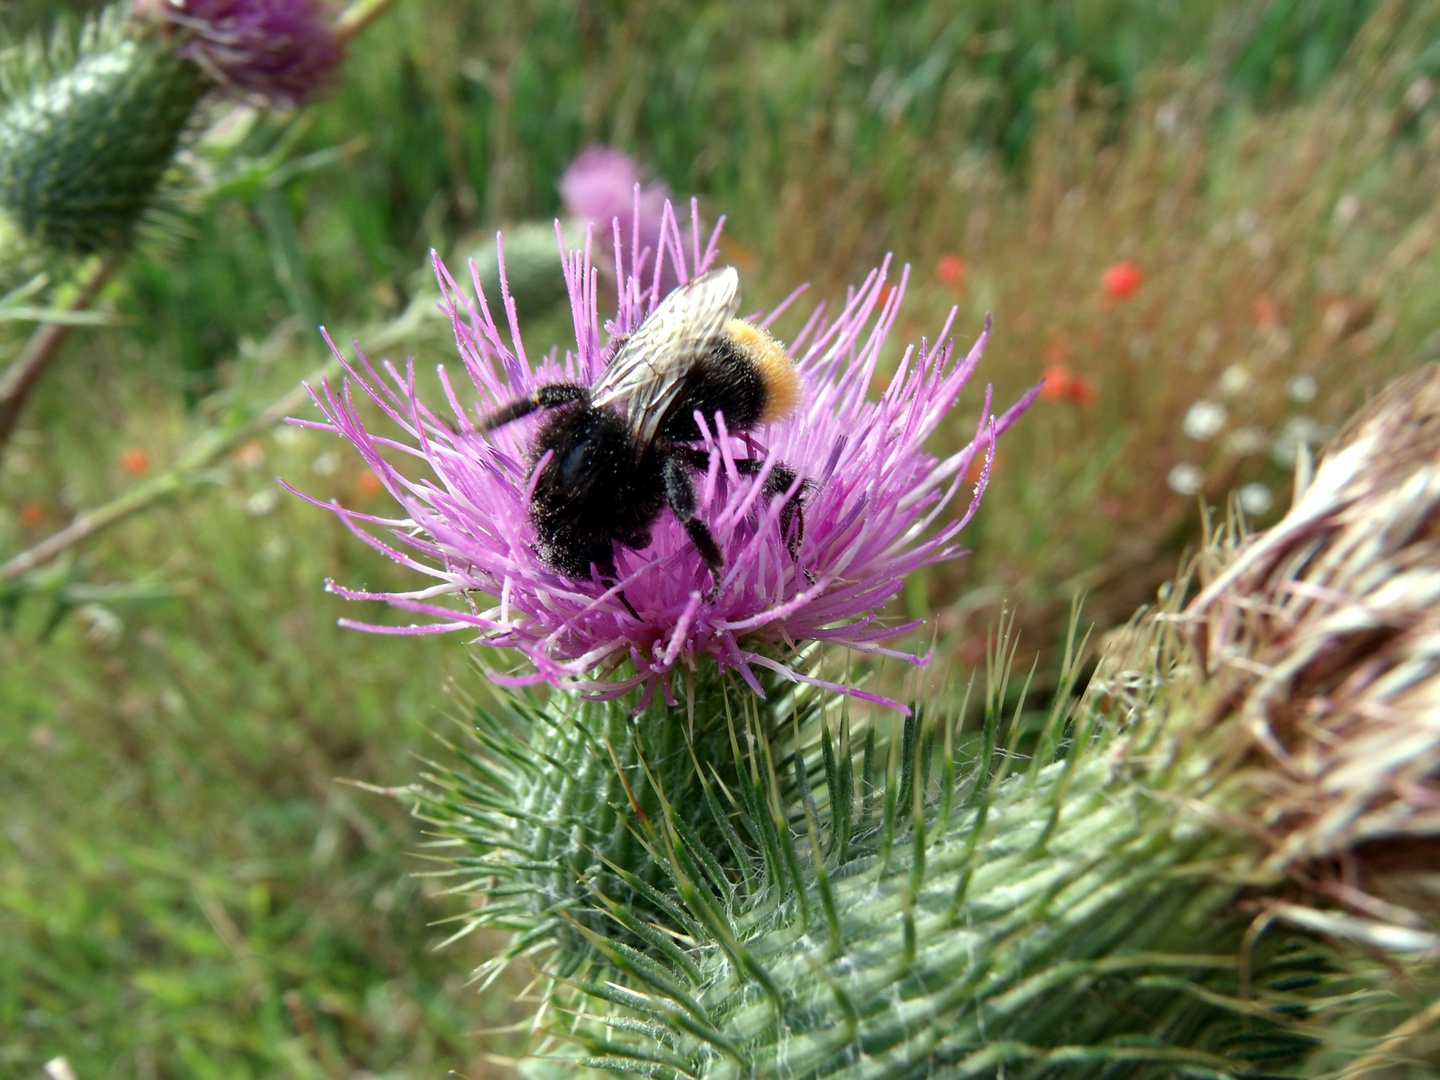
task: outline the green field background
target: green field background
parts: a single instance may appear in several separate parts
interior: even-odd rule
[[[1015,609],[1024,653],[1040,657],[1033,707],[1041,708],[1073,598],[1101,630],[1120,624],[1166,580],[1202,528],[1196,495],[1174,490],[1173,467],[1193,464],[1211,506],[1250,484],[1272,493],[1261,526],[1287,505],[1296,432],[1317,440],[1393,376],[1440,355],[1436,244],[1440,237],[1440,13],[1434,4],[1362,2],[801,2],[404,0],[353,44],[334,92],[298,116],[294,157],[314,164],[273,187],[240,188],[206,208],[166,250],[141,249],[105,293],[115,324],[72,334],[0,465],[0,559],[135,484],[139,450],[148,472],[163,470],[209,427],[279,397],[325,360],[318,322],[343,342],[390,330],[382,355],[430,368],[456,359],[447,325],[411,307],[429,291],[431,248],[458,267],[499,229],[558,213],[557,178],[578,151],[597,142],[624,149],[711,222],[726,215],[724,258],[741,268],[747,309],[770,306],[807,281],[813,300],[838,297],[889,253],[912,268],[902,340],[936,333],[953,305],[963,345],[994,315],[995,336],[954,431],[937,435],[937,452],[966,437],[987,380],[1007,402],[1058,365],[1086,383],[1085,399],[1041,400],[1005,441],[965,559],[910,582],[894,614],[928,616],[940,678],[972,670],[1003,604]],[[355,611],[322,589],[326,578],[380,590],[412,583],[323,513],[278,489],[277,475],[322,498],[384,510],[339,440],[289,428],[264,431],[206,472],[199,484],[69,553],[45,591],[0,607],[0,1077],[35,1078],[61,1054],[79,1077],[506,1077],[524,1039],[523,966],[479,994],[466,977],[496,946],[473,937],[439,947],[460,904],[426,860],[425,835],[394,801],[354,785],[407,785],[438,755],[480,674],[462,640],[372,637],[334,625]],[[12,40],[55,19],[55,3],[6,2],[0,14]],[[1186,435],[1184,417],[1201,400],[1225,406],[1225,430],[1207,441]],[[566,313],[538,312],[527,326],[531,351],[564,341]],[[1144,276],[1132,297],[1107,295],[1103,271],[1130,259]],[[937,267],[958,257],[964,280],[946,280]]]

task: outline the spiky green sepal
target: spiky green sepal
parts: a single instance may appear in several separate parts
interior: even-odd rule
[[[9,61],[5,77],[6,102],[0,112],[0,211],[29,243],[61,255],[121,251],[131,245],[142,220],[151,209],[198,101],[211,84],[197,65],[174,57],[172,48],[161,41],[128,36],[118,9],[87,25],[74,45],[60,35],[45,48],[33,43]]]
[[[1300,1058],[1316,1043],[1310,1020],[1322,986],[1333,1001],[1347,1001],[1324,953],[1278,931],[1242,949],[1251,915],[1237,906],[1257,845],[1161,787],[1167,766],[1132,767],[1130,753],[1149,754],[1117,725],[1066,731],[1063,714],[1005,748],[996,704],[983,730],[962,738],[951,724],[911,719],[888,740],[877,730],[855,737],[842,703],[808,690],[769,706],[717,681],[695,692],[693,732],[684,708],[653,707],[634,717],[615,705],[558,697],[544,710],[516,704],[479,724],[485,751],[433,776],[421,809],[460,851],[451,857],[463,891],[486,899],[466,924],[503,927],[515,935],[504,959],[527,953],[547,976],[552,1016],[533,1067],[571,1069],[580,1061],[605,1071],[671,1077],[995,1076],[1010,1073],[1098,1076],[1144,1069],[1200,1075],[1258,1075]]]
[[[459,892],[485,897],[486,903],[466,916],[464,931],[485,925],[514,932],[514,944],[502,960],[535,947],[547,950],[547,969],[568,977],[600,958],[590,936],[598,931],[634,950],[664,949],[663,937],[693,929],[677,901],[664,893],[670,884],[665,853],[653,848],[652,822],[659,820],[703,849],[723,852],[711,866],[733,865],[744,849],[723,808],[714,801],[712,784],[734,782],[738,743],[727,702],[740,694],[713,674],[679,689],[694,706],[693,713],[657,700],[636,715],[620,702],[589,701],[573,695],[556,695],[544,709],[513,697],[477,713],[478,752],[456,747],[462,767],[436,766],[419,794],[418,813],[438,826],[459,853],[449,857]],[[815,701],[799,701],[779,687],[771,714],[811,716]]]
[[[1324,955],[1272,936],[1249,958],[1257,997],[1241,998],[1241,945],[1248,918],[1236,916],[1235,838],[1222,838],[1198,815],[1117,774],[1099,742],[1063,761],[1005,778],[1002,755],[980,757],[956,774],[925,780],[926,741],[913,724],[891,754],[871,752],[874,778],[844,776],[845,735],[807,754],[800,774],[823,772],[822,786],[786,805],[760,768],[735,792],[754,881],[749,888],[704,870],[713,852],[658,824],[647,836],[665,854],[675,896],[692,931],[684,961],[657,953],[643,959],[596,933],[590,939],[615,971],[576,985],[590,999],[574,1013],[608,1011],[606,1021],[581,1023],[570,1035],[593,1067],[658,1076],[813,1078],[1037,1075],[1098,1076],[1145,1069],[1213,1076],[1251,1074],[1296,1060],[1315,1044],[1302,1019],[1316,1007],[1314,987],[1329,964]]]

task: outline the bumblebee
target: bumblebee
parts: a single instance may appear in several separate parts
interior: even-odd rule
[[[547,412],[532,447],[533,490],[528,511],[537,534],[535,550],[548,567],[582,581],[596,572],[602,583],[613,584],[616,576],[615,545],[637,550],[647,548],[656,519],[667,505],[709,568],[713,583],[709,598],[717,594],[724,560],[709,526],[696,515],[697,497],[691,473],[709,468],[709,454],[695,444],[703,439],[695,414],[708,419],[721,412],[729,434],[743,433],[792,413],[800,397],[797,374],[783,347],[761,328],[734,318],[738,303],[738,274],[729,266],[702,274],[668,294],[635,331],[613,342],[606,370],[592,386],[552,382],[497,410],[481,423],[486,433],[540,410]],[[789,466],[776,463],[767,477],[762,492],[768,500],[794,489],[778,517],[791,558],[797,558],[804,528],[802,500],[809,486]],[[758,475],[764,464],[760,457],[736,460],[741,475]]]

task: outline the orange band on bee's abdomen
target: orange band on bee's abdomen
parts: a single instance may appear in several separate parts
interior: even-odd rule
[[[800,392],[799,380],[792,363],[782,344],[762,328],[740,320],[730,320],[725,329],[734,341],[740,354],[755,367],[765,388],[764,407],[758,422],[767,423],[784,418],[792,412],[799,402]]]

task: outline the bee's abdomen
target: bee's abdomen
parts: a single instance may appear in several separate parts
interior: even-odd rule
[[[762,328],[733,319],[715,347],[694,363],[674,404],[661,427],[661,436],[676,442],[694,441],[702,437],[693,417],[697,409],[709,424],[715,412],[723,413],[727,429],[733,433],[751,430],[759,424],[781,418],[793,409],[798,398],[798,380],[785,349]]]

